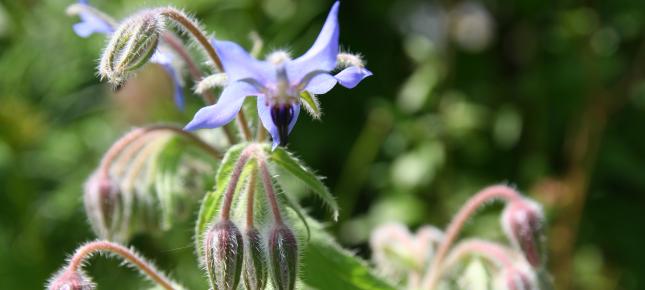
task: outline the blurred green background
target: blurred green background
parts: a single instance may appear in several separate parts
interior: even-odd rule
[[[341,4],[340,16],[342,48],[362,54],[375,74],[351,91],[340,87],[321,97],[324,114],[320,122],[303,115],[291,136],[290,149],[319,171],[338,198],[342,209],[340,223],[330,226],[343,244],[369,259],[366,241],[372,228],[386,221],[401,221],[414,228],[427,223],[443,226],[468,197],[485,185],[507,181],[544,204],[549,220],[550,269],[559,289],[645,289],[645,153],[645,74],[645,1],[499,1],[344,0]],[[133,126],[161,120],[185,124],[202,103],[192,94],[185,113],[173,108],[170,83],[160,67],[148,66],[135,80],[147,84],[144,89],[113,92],[95,76],[96,62],[105,40],[99,35],[84,40],[72,33],[71,25],[79,20],[65,15],[65,7],[73,2],[58,0],[0,1],[0,289],[39,289],[79,243],[94,238],[84,217],[81,195],[83,183],[114,139]],[[192,13],[220,38],[235,40],[250,48],[249,33],[255,30],[263,38],[267,49],[287,48],[299,55],[312,43],[332,2],[287,0],[109,1],[93,0],[92,4],[120,19],[143,7],[172,4]],[[205,288],[204,277],[194,262],[191,221],[184,222],[167,233],[137,236],[132,244],[188,285]],[[112,260],[96,259],[89,269],[103,289],[138,288],[147,284]],[[499,206],[492,206],[466,227],[469,234],[502,240],[498,224]],[[324,220],[330,220],[315,199],[305,201],[314,214]]]

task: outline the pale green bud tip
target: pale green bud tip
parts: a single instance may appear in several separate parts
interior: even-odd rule
[[[270,268],[271,272],[270,272],[274,287],[278,290],[291,290],[295,289],[295,285],[298,260],[298,250],[297,241],[292,231],[286,225],[275,225],[269,233],[268,242],[268,251]]]
[[[144,11],[129,18],[123,21],[112,36],[101,58],[99,66],[99,73],[101,77],[116,85],[122,84],[135,71],[148,61],[157,50],[158,42],[164,27],[163,19],[158,14],[151,11]]]
[[[247,290],[260,290],[265,288],[267,280],[267,274],[266,257],[260,234],[258,230],[253,228],[247,229],[244,235],[244,268],[243,273],[244,283]]]
[[[81,272],[69,271],[65,269],[54,275],[49,281],[47,287],[48,290],[92,290],[96,288],[95,285],[88,276]]]
[[[220,221],[210,227],[205,237],[203,246],[204,248],[204,262],[212,288],[215,290],[236,290],[239,283],[243,261],[243,245],[242,236],[238,228],[230,221]]]

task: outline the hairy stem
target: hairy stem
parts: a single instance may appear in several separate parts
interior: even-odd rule
[[[166,31],[162,35],[164,42],[170,46],[182,59],[187,66],[189,72],[194,83],[198,83],[204,77],[200,69],[189,53],[186,49],[182,42],[174,33]],[[202,98],[207,105],[213,105],[216,101],[216,97],[210,90],[206,90],[201,93]],[[222,129],[230,145],[231,144],[235,144],[235,138],[233,132],[229,126],[222,126]]]
[[[107,241],[93,241],[78,248],[68,264],[68,271],[76,272],[81,269],[85,260],[97,252],[107,252],[115,254],[119,256],[132,265],[139,269],[149,277],[154,282],[163,288],[163,289],[170,290],[178,289],[172,281],[158,270],[150,263],[146,261],[131,250],[121,245]]]
[[[494,185],[483,189],[474,195],[459,211],[448,226],[443,239],[439,245],[436,255],[434,256],[429,269],[429,272],[423,284],[425,289],[434,289],[439,280],[441,268],[445,257],[453,243],[457,239],[460,232],[464,225],[468,220],[478,209],[492,200],[498,199],[502,199],[506,201],[514,201],[522,198],[514,189],[504,185]]]
[[[225,221],[230,220],[230,212],[235,192],[241,175],[245,165],[253,154],[254,146],[250,145],[243,150],[232,171],[229,182],[228,186],[224,194],[224,201],[223,206],[221,212],[221,219]]]
[[[218,70],[223,71],[223,66],[220,58],[214,48],[210,43],[207,38],[199,27],[192,19],[182,12],[176,9],[172,8],[158,8],[158,13],[169,18],[173,20],[177,23],[193,36],[196,41],[200,44],[206,53]]]
[[[217,159],[221,159],[222,155],[219,151],[192,133],[183,130],[177,127],[166,125],[154,125],[146,127],[138,128],[131,131],[115,142],[106,153],[103,158],[99,167],[101,173],[105,178],[109,178],[109,171],[112,164],[123,151],[126,148],[141,137],[151,132],[164,131],[168,131],[183,137],[190,141],[202,149],[211,156]]]
[[[278,225],[282,225],[283,223],[279,207],[277,202],[277,198],[271,176],[265,158],[258,158],[257,160],[259,169],[261,172],[263,185],[268,199],[270,203],[271,208],[275,223]]]
[[[463,241],[456,245],[447,257],[445,263],[439,271],[439,276],[441,276],[444,271],[451,268],[460,261],[470,256],[475,255],[483,258],[500,268],[509,268],[513,267],[513,258],[509,249],[495,243],[483,240],[474,239]]]
[[[158,13],[173,20],[189,32],[202,47],[217,69],[222,72],[225,72],[222,62],[214,47],[208,40],[206,36],[195,22],[182,12],[173,8],[158,8]],[[240,130],[247,141],[251,141],[250,130],[243,111],[241,109],[237,114]]]
[[[254,197],[255,193],[257,170],[253,169],[250,174],[247,189],[247,200],[246,221],[246,225],[248,229],[253,228],[254,224],[254,202],[255,198]]]

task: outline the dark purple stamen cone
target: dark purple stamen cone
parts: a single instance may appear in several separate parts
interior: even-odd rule
[[[244,264],[243,277],[245,286],[247,290],[260,290],[265,288],[267,280],[267,276],[266,257],[260,234],[258,230],[254,228],[246,230],[244,237]]]
[[[78,272],[63,270],[55,275],[49,282],[47,286],[47,290],[92,290],[96,288],[94,284],[87,276],[82,273]]]
[[[268,252],[269,256],[270,272],[275,289],[280,290],[293,290],[295,286],[298,258],[298,250],[296,238],[291,230],[284,225],[275,225],[269,234],[268,241]]]
[[[502,215],[502,224],[506,234],[513,243],[515,247],[521,251],[530,265],[535,268],[539,268],[543,263],[544,247],[542,226],[544,219],[540,206],[529,200],[522,200],[514,201],[507,205]]]
[[[271,116],[274,123],[277,128],[280,139],[280,146],[286,146],[287,142],[288,142],[289,126],[294,116],[294,111],[293,107],[289,104],[283,104],[279,105],[275,105],[271,107]]]
[[[206,235],[204,242],[204,263],[206,267],[211,286],[213,290],[236,290],[239,283],[241,273],[243,256],[243,245],[242,236],[238,228],[230,221],[221,221],[211,226]]]

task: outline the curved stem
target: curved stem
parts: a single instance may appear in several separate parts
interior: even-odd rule
[[[173,8],[158,8],[158,13],[175,21],[181,26],[189,32],[202,47],[217,69],[221,72],[225,72],[222,62],[214,47],[209,41],[197,24],[186,15],[180,11]],[[251,141],[250,130],[243,111],[241,110],[237,113],[240,129],[247,141]]]
[[[93,241],[78,248],[68,264],[68,270],[71,271],[76,272],[83,266],[83,262],[89,257],[98,252],[109,252],[119,256],[146,274],[150,279],[163,288],[167,290],[171,290],[178,289],[172,281],[158,270],[151,264],[146,261],[131,250],[121,245],[112,242],[104,241]]]
[[[253,138],[244,113],[242,107],[238,113],[237,118],[237,122],[241,132],[243,136],[246,141],[251,141]]]
[[[251,171],[247,188],[247,200],[246,221],[246,225],[248,229],[253,228],[254,224],[254,203],[255,197],[254,199],[255,192],[257,172],[255,169]]]
[[[188,31],[202,47],[204,49],[208,56],[219,71],[224,71],[223,66],[221,60],[219,56],[202,31],[197,24],[186,15],[182,12],[173,8],[158,8],[158,13],[171,19],[178,23],[182,27]]]
[[[221,212],[221,219],[225,221],[230,220],[230,212],[233,200],[234,194],[236,190],[239,180],[245,165],[250,158],[253,153],[253,145],[250,145],[243,150],[232,171],[230,177],[229,183],[227,188],[224,194],[224,201]]]
[[[186,64],[189,72],[194,82],[198,82],[203,78],[203,74],[182,43],[172,32],[166,31],[162,35],[165,43],[169,45]],[[201,94],[204,102],[210,105],[215,103],[216,97],[209,91],[205,91]]]
[[[166,31],[162,35],[164,42],[170,46],[182,59],[187,66],[189,72],[193,80],[193,82],[197,83],[203,78],[203,74],[196,63],[192,58],[181,41],[174,33]],[[216,101],[216,96],[209,90],[205,90],[200,94],[202,98],[207,105],[213,105]],[[222,126],[222,129],[230,145],[236,143],[235,140],[234,134],[229,126]]]
[[[129,145],[147,132],[144,128],[136,128],[131,131],[122,137],[113,144],[108,150],[102,159],[99,167],[100,169],[100,174],[102,174],[104,178],[109,178],[109,170],[112,163],[123,150]]]
[[[179,135],[189,140],[212,156],[217,159],[221,159],[222,155],[219,151],[192,133],[183,130],[177,127],[165,125],[153,125],[147,127],[137,128],[128,133],[114,143],[106,153],[103,158],[100,165],[100,171],[104,178],[109,178],[109,171],[112,164],[124,149],[144,135],[154,131],[169,131]]]
[[[278,225],[282,225],[283,223],[281,215],[273,185],[269,170],[266,164],[266,160],[263,158],[258,158],[257,160],[259,168],[261,172],[263,185],[268,199],[270,203],[271,208],[275,223]]]
[[[451,246],[457,238],[464,225],[468,220],[481,206],[485,205],[488,201],[496,199],[502,199],[508,201],[512,201],[521,199],[520,193],[509,187],[504,185],[494,185],[483,189],[477,193],[470,199],[466,203],[459,211],[449,225],[445,233],[444,238],[439,245],[436,255],[434,256],[429,269],[429,272],[423,284],[425,289],[434,289],[440,277],[440,269],[446,255]]]
[[[441,276],[446,269],[450,269],[459,261],[472,255],[477,255],[487,260],[500,268],[509,268],[513,267],[513,259],[511,255],[511,251],[509,249],[495,243],[483,240],[474,239],[470,240],[464,241],[456,245],[447,257],[445,263],[439,271],[439,276]]]

